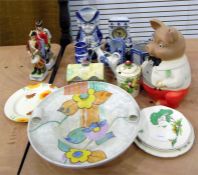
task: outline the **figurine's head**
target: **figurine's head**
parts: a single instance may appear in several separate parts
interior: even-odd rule
[[[148,51],[149,55],[159,58],[163,60],[170,60],[175,59],[180,57],[184,54],[185,48],[185,41],[183,35],[177,30],[175,28],[166,26],[164,23],[156,19],[154,19],[150,21],[150,23],[152,27],[155,31],[153,36],[153,40],[146,46],[146,50]]]
[[[43,21],[41,20],[36,20],[35,25],[36,30],[41,31],[43,30]]]
[[[37,35],[36,31],[32,30],[32,32],[31,30],[29,36],[31,40],[36,40],[36,35]]]
[[[83,30],[85,33],[90,34],[93,32],[97,25],[99,15],[99,11],[96,9],[92,7],[85,7],[76,12],[76,16],[78,20],[80,26]]]

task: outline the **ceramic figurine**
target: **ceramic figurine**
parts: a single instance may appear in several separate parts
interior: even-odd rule
[[[181,33],[174,28],[166,26],[164,23],[156,19],[150,21],[151,26],[155,31],[153,39],[146,47],[147,50],[150,56],[149,59],[142,64],[143,72],[143,86],[146,92],[159,104],[167,106],[174,108],[178,107],[180,103],[187,93],[191,82],[191,73],[189,63],[187,58],[185,54],[185,40]]]
[[[133,44],[133,47],[132,47],[130,52],[131,58],[130,58],[132,62],[138,65],[141,65],[144,61],[148,59],[149,55],[147,51],[145,49],[146,42],[142,42],[142,43]]]
[[[76,40],[78,42],[82,41],[88,44],[88,48],[93,48],[98,47],[101,43],[102,38],[102,34],[98,26],[99,18],[99,11],[96,9],[92,7],[85,7],[76,12],[76,16],[78,20],[79,28],[79,29]]]
[[[37,20],[35,23],[35,28],[37,29],[35,29],[37,36],[36,34],[37,39],[40,43],[41,47],[41,54],[46,63],[46,66],[49,71],[54,65],[55,64],[54,55],[51,50],[51,40],[52,36],[49,30],[43,27],[43,21],[41,20]]]
[[[31,63],[32,63],[34,68],[32,72],[29,76],[30,80],[43,81],[48,74],[48,72],[46,68],[45,61],[42,57],[41,51],[41,47],[42,47],[40,42],[38,41],[37,37],[37,33],[35,31],[31,31],[29,35],[30,36],[30,40],[28,41],[27,48],[29,55],[30,53],[31,59]]]
[[[105,57],[100,47],[101,43],[103,37],[101,32],[99,28],[99,11],[96,9],[92,7],[85,7],[76,12],[76,16],[78,20],[79,28],[78,34],[77,35],[76,42],[84,42],[87,44],[89,55],[89,60],[93,59],[94,55],[97,55],[98,61],[104,63]]]

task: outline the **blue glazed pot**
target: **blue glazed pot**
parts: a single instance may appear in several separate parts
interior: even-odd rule
[[[88,60],[88,54],[76,55],[78,54],[75,55],[76,63],[83,63],[83,62]]]
[[[88,59],[88,55],[87,44],[84,42],[77,42],[75,45],[75,58],[77,63],[81,63],[84,61],[82,60],[87,60]]]
[[[87,48],[87,44],[84,42],[77,42],[75,45],[75,54],[82,55],[82,54],[86,54],[88,52]]]

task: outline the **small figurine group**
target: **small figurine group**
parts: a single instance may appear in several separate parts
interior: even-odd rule
[[[41,20],[39,20],[35,22],[35,30],[30,31],[29,37],[30,37],[27,44],[27,50],[31,57],[31,62],[33,65],[33,70],[29,77],[31,79],[29,80],[43,81],[46,77],[48,74],[48,70],[50,70],[53,66],[55,63],[54,56],[52,52],[51,51],[51,38],[52,38],[51,34],[49,30],[45,28],[43,28],[43,21]]]
[[[88,48],[96,53],[98,61],[110,66],[116,76],[118,81],[118,85],[125,83],[127,88],[131,92],[135,91],[131,85],[134,78],[138,79],[139,73],[139,68],[141,65],[142,73],[142,81],[135,81],[142,84],[144,89],[156,102],[156,103],[174,108],[178,107],[180,103],[187,94],[191,81],[191,73],[189,63],[185,53],[185,40],[182,34],[177,30],[175,28],[166,26],[163,22],[155,19],[150,21],[152,28],[155,30],[153,40],[150,42],[145,42],[138,44],[133,43],[129,35],[128,27],[129,21],[127,17],[121,17],[111,18],[109,21],[109,28],[110,30],[108,39],[106,39],[107,43],[105,47],[106,51],[101,49],[102,41],[102,34],[99,28],[99,11],[92,7],[86,7],[79,10],[76,14],[79,24],[79,31],[76,40],[77,44],[83,42]],[[76,55],[80,58],[85,58],[88,56],[82,51],[83,55]],[[127,60],[133,61],[128,67]],[[82,48],[78,46],[78,53]],[[132,93],[134,97],[138,94],[136,91],[135,95]],[[77,64],[82,62],[77,60]],[[116,66],[121,63],[123,65]],[[125,57],[130,56],[130,59]],[[129,82],[129,77],[131,78]],[[127,85],[130,84],[130,87]]]

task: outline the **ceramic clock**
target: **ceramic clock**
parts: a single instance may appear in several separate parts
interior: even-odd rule
[[[129,35],[128,26],[129,28],[129,19],[126,17],[114,17],[109,19],[109,24],[110,34],[111,38],[115,39],[116,38],[120,38],[125,40],[128,39]]]

